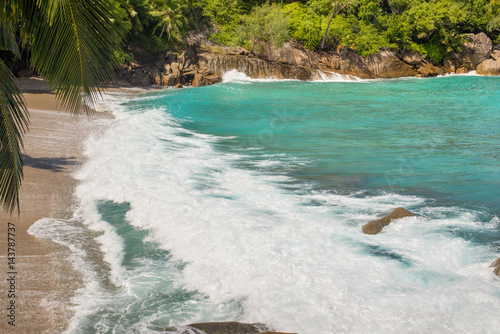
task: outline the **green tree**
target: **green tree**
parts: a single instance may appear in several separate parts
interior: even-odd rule
[[[151,15],[159,20],[158,24],[156,25],[155,30],[158,28],[162,28],[159,37],[160,39],[165,31],[166,31],[168,35],[168,39],[170,39],[173,32],[180,35],[182,30],[183,25],[187,23],[187,20],[183,13],[187,10],[187,5],[181,0],[155,0],[155,9],[151,11]]]
[[[34,70],[42,74],[56,92],[56,96],[64,107],[75,113],[84,110],[89,113],[90,108],[82,102],[82,98],[91,104],[95,103],[101,91],[100,85],[111,78],[110,62],[113,58],[113,54],[130,25],[125,19],[126,15],[118,1],[104,0],[4,0],[0,6],[0,49],[9,50],[19,56],[16,34],[21,37],[22,45],[30,47],[30,63]],[[21,151],[23,147],[22,137],[28,128],[29,116],[23,97],[12,74],[4,62],[0,58],[0,197],[3,208],[11,212],[17,207],[19,213],[19,190],[23,174],[23,163],[21,157]]]
[[[279,7],[274,4],[271,5],[267,3],[259,7],[255,7],[252,12],[241,17],[241,24],[237,32],[237,37],[240,42],[248,40],[252,43],[249,53],[252,53],[257,42],[267,42],[271,45],[275,45],[280,46],[289,39],[288,29],[289,27],[289,20],[284,15]]]
[[[328,34],[330,27],[332,21],[335,16],[346,7],[352,3],[352,1],[341,0],[337,0],[333,2],[332,3],[332,9],[328,22],[326,30],[321,42],[320,48],[323,49],[325,48],[325,45]]]
[[[290,24],[289,28],[291,37],[301,42],[306,47],[313,50],[317,47],[321,39],[322,30],[322,16],[318,14],[317,8],[299,3],[300,2],[294,2],[287,5],[282,9],[284,13],[289,19]]]

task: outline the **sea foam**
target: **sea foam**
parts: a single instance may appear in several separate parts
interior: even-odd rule
[[[457,207],[433,207],[431,199],[392,193],[365,195],[303,189],[295,191],[280,186],[290,177],[266,171],[280,161],[291,164],[294,160],[282,155],[267,156],[268,163],[259,163],[252,169],[239,168],[237,163],[249,158],[243,155],[223,153],[215,147],[229,139],[188,130],[168,112],[168,105],[140,110],[117,104],[119,98],[106,100],[116,118],[104,134],[88,139],[86,153],[90,159],[76,175],[80,182],[76,194],[80,202],[78,214],[92,230],[99,231],[98,241],[110,268],[110,280],[121,292],[112,298],[96,296],[87,289],[75,300],[85,315],[91,314],[96,302],[106,306],[99,316],[78,319],[81,323],[96,321],[104,333],[120,329],[122,325],[107,319],[105,310],[117,315],[135,305],[158,305],[125,315],[139,332],[148,332],[151,324],[183,325],[197,321],[232,320],[263,323],[278,330],[308,334],[344,332],[355,333],[373,332],[378,333],[420,332],[433,333],[492,333],[499,328],[500,288],[488,265],[492,258],[491,247],[473,242],[476,236],[498,229],[498,218],[491,217],[490,224],[484,224],[480,218],[481,213]],[[124,264],[128,239],[101,217],[97,206],[102,201],[130,204],[125,219],[130,228],[148,233],[144,241],[171,255],[170,259],[150,261],[143,258],[132,270]],[[387,226],[377,237],[361,234],[360,225],[396,207],[403,206],[418,214]],[[163,309],[172,303],[166,298],[180,289],[192,297],[169,309]],[[470,232],[470,238],[457,237],[457,230]],[[153,292],[153,286],[163,292],[159,295]]]

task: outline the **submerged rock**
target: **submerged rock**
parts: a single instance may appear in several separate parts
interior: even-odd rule
[[[210,322],[208,323],[198,323],[185,326],[172,326],[166,327],[150,326],[149,328],[158,332],[188,334],[296,334],[298,333],[293,333],[271,332],[265,325],[257,323],[251,324],[235,322]]]
[[[399,207],[394,210],[389,214],[379,219],[369,222],[362,227],[363,233],[368,234],[377,234],[382,231],[383,227],[389,225],[392,220],[399,219],[405,217],[415,216],[414,214],[407,210],[403,208]]]
[[[498,259],[494,261],[491,265],[491,267],[495,268],[494,271],[494,273],[498,276],[500,276],[500,258],[498,258]]]
[[[208,323],[201,323],[191,324],[187,326],[201,330],[207,334],[258,334],[269,330],[264,325],[260,324],[251,324],[235,322],[212,322]]]

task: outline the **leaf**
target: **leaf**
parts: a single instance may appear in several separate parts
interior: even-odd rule
[[[22,136],[27,130],[29,123],[29,115],[27,110],[21,93],[14,78],[4,62],[0,59],[0,162],[0,198],[4,209],[11,212],[17,207],[19,214],[19,190],[23,176],[23,164],[21,156],[21,148],[23,147]]]
[[[90,112],[89,104],[94,105],[100,96],[101,86],[112,79],[111,63],[113,59],[113,54],[126,32],[126,24],[124,24],[124,14],[118,10],[114,2],[109,0],[52,0],[47,2],[39,1],[38,11],[44,14],[44,19],[32,28],[31,62],[34,69],[42,74],[49,82],[52,88],[56,90],[57,98],[61,100],[63,106],[75,114],[81,109]],[[82,104],[82,100],[86,100],[88,104]]]

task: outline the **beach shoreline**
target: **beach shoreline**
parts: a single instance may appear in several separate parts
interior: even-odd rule
[[[72,317],[71,299],[83,285],[81,274],[76,270],[71,262],[71,250],[48,239],[36,238],[28,232],[29,227],[42,218],[69,219],[73,216],[73,208],[75,204],[74,191],[78,181],[71,176],[85,160],[84,151],[85,140],[93,133],[102,130],[104,126],[100,119],[110,117],[99,113],[91,117],[72,115],[60,107],[45,81],[38,79],[22,79],[19,83],[30,113],[30,129],[24,138],[24,177],[20,191],[20,216],[15,211],[12,215],[2,210],[0,217],[3,227],[0,233],[1,256],[4,276],[13,271],[8,266],[8,242],[8,227],[13,228],[15,244],[14,274],[7,277],[15,276],[14,285],[4,280],[1,302],[3,311],[0,332],[21,333],[59,333],[66,330]],[[15,313],[6,309],[13,300],[15,304]],[[14,293],[8,293],[14,286]],[[7,312],[14,316],[9,318]]]

